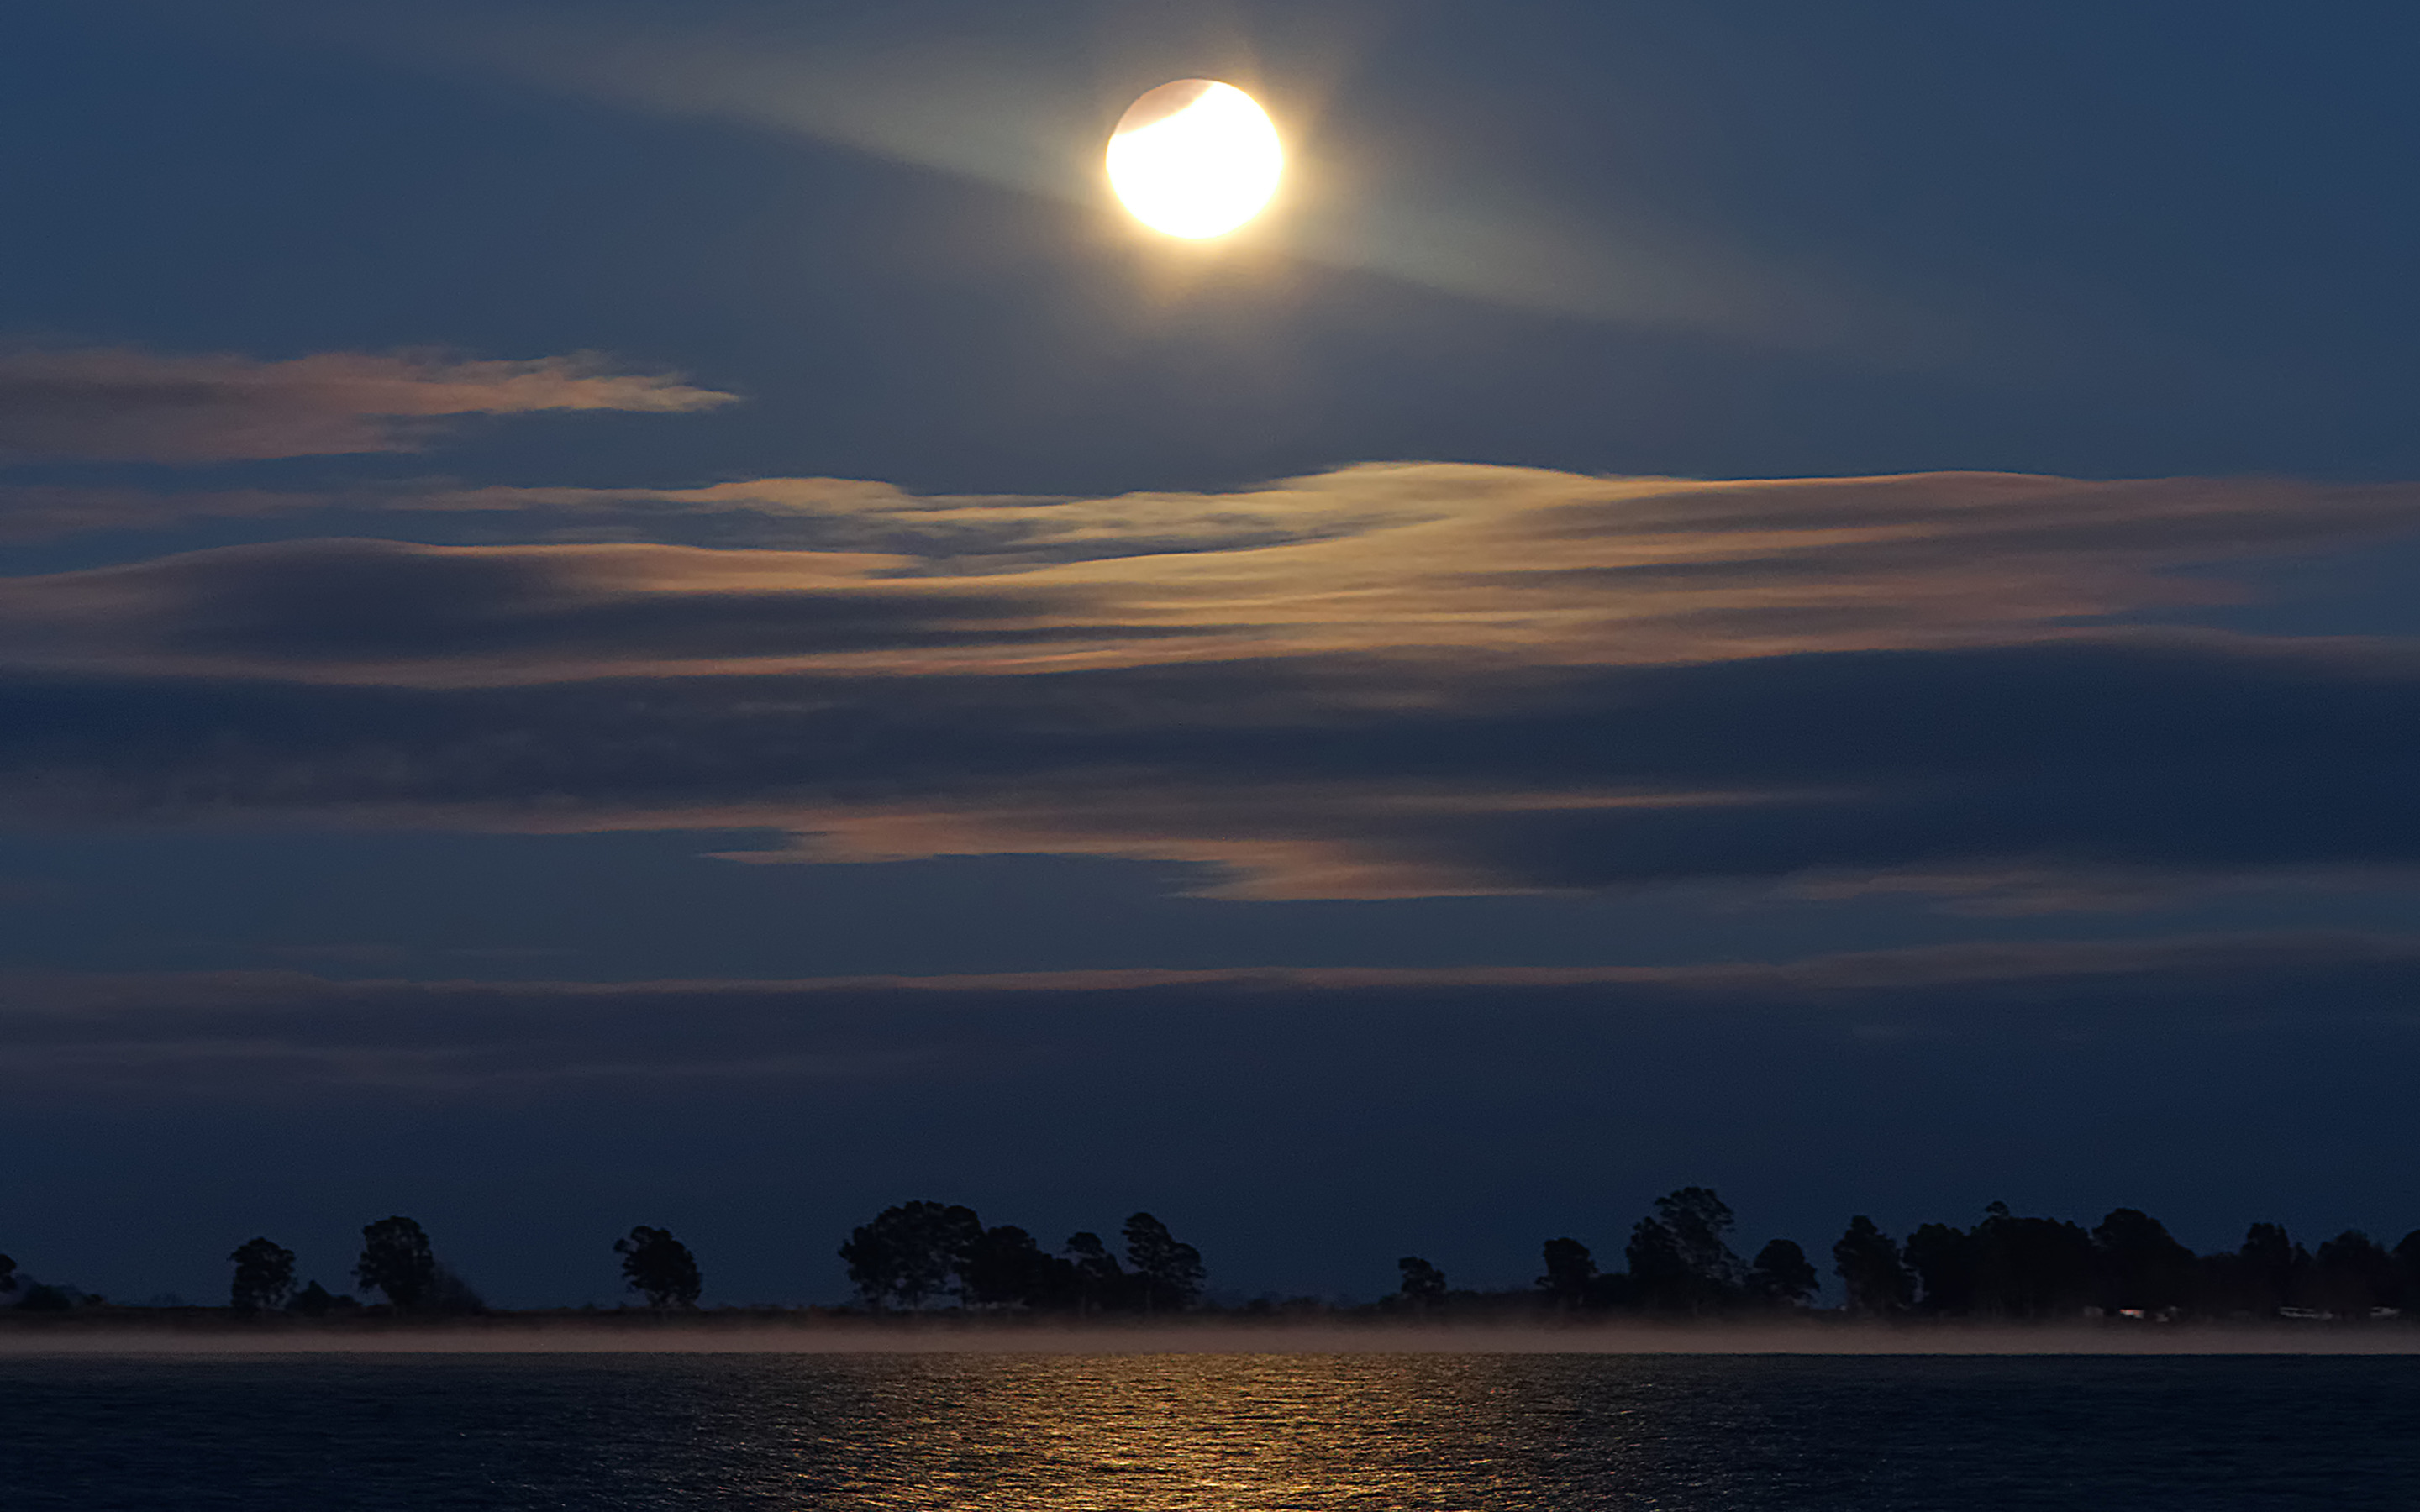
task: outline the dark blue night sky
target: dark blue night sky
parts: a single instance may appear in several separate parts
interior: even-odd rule
[[[1852,1210],[1899,1228],[2009,1203],[2084,1218],[2137,1205],[2210,1248],[2256,1220],[2397,1235],[2420,1222],[2407,1146],[2420,1026],[2419,113],[2409,82],[2420,23],[2390,5],[1842,3],[627,3],[81,0],[0,21],[0,1240],[30,1273],[122,1296],[213,1292],[230,1245],[267,1231],[334,1286],[362,1222],[405,1211],[495,1301],[610,1300],[614,1232],[669,1224],[705,1261],[710,1301],[837,1299],[839,1238],[887,1203],[933,1196],[1049,1236],[1149,1207],[1201,1246],[1220,1293],[1381,1291],[1412,1251],[1472,1284],[1524,1284],[1548,1234],[1611,1245],[1659,1191],[1715,1185],[1753,1236],[1825,1242]],[[1267,104],[1293,154],[1280,202],[1233,239],[1184,245],[1136,226],[1100,178],[1107,131],[1144,89],[1193,75],[1231,79]]]

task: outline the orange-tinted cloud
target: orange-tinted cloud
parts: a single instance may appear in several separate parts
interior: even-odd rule
[[[170,671],[444,687],[610,676],[828,672],[859,675],[1004,674],[1261,658],[1375,658],[1458,688],[1575,667],[1679,665],[1781,655],[2010,644],[2097,633],[2078,622],[2146,609],[2231,602],[2240,591],[2174,570],[2260,552],[2317,548],[2420,525],[2420,486],[2193,480],[2099,483],[1996,473],[1739,482],[1605,478],[1497,466],[1365,465],[1233,494],[1136,494],[1098,500],[917,499],[880,484],[781,478],[686,491],[455,490],[396,498],[395,507],[632,522],[739,513],[752,521],[754,549],[643,543],[456,548],[348,542],[227,550],[22,582],[6,614],[18,661]]]
[[[467,361],[431,354],[321,353],[281,362],[228,354],[162,354],[129,347],[0,353],[0,461],[59,459],[210,462],[412,449],[445,417],[559,410],[694,411],[731,402],[734,395],[693,387],[668,376],[616,372],[598,357],[576,356],[522,361]]]

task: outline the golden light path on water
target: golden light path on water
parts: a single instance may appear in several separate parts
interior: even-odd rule
[[[881,1431],[831,1458],[851,1467],[835,1502],[870,1507],[1259,1512],[1317,1507],[1425,1512],[1521,1504],[1538,1488],[1530,1457],[1548,1449],[1535,1438],[1569,1428],[1568,1415],[1534,1393],[1538,1361],[1511,1368],[1495,1360],[1218,1355],[1018,1360],[944,1358],[874,1366],[861,1381],[874,1387]],[[1652,1420],[1645,1402],[1624,1401],[1589,1433],[1591,1479],[1611,1489]]]

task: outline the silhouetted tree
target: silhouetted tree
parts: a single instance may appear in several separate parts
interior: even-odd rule
[[[983,1227],[971,1208],[915,1200],[885,1210],[871,1224],[858,1227],[839,1251],[851,1279],[867,1304],[877,1311],[891,1303],[912,1310],[947,1292],[962,1273]]]
[[[2409,1312],[2420,1312],[2420,1230],[2415,1230],[2399,1241],[2393,1252],[2398,1269],[2398,1304]],[[0,1257],[0,1266],[5,1266],[5,1258]]]
[[[2292,1242],[2283,1225],[2253,1224],[2237,1254],[2237,1278],[2246,1310],[2272,1317],[2280,1308],[2293,1304],[2305,1287],[2312,1258],[2302,1246]]]
[[[427,1237],[416,1222],[407,1217],[392,1216],[364,1227],[364,1248],[353,1273],[361,1288],[382,1292],[396,1309],[410,1312],[433,1296],[440,1274]]]
[[[2094,1295],[2097,1255],[2091,1235],[2071,1221],[2013,1216],[2005,1203],[1988,1204],[1985,1218],[1972,1233],[1977,1309],[1992,1315],[2023,1319],[2071,1315]]]
[[[1013,1225],[985,1229],[970,1249],[963,1277],[965,1296],[971,1304],[994,1308],[1047,1305],[1077,1288],[1072,1265],[1045,1254],[1027,1231]]]
[[[1655,1200],[1658,1219],[1673,1235],[1693,1280],[1714,1293],[1736,1290],[1743,1281],[1745,1266],[1729,1246],[1728,1239],[1735,1225],[1734,1214],[1713,1189],[1694,1186],[1679,1189]]]
[[[1774,1304],[1799,1304],[1817,1291],[1820,1282],[1818,1273],[1797,1243],[1786,1239],[1776,1239],[1760,1250],[1748,1271],[1746,1288],[1752,1295]]]
[[[2173,1238],[2159,1221],[2137,1210],[2120,1209],[2111,1211],[2092,1232],[2104,1307],[2155,1311],[2182,1307],[2191,1300],[2195,1259],[2192,1251]]]
[[[1851,1311],[1870,1316],[1888,1316],[1904,1308],[1913,1298],[1914,1279],[1903,1263],[1896,1243],[1865,1215],[1856,1215],[1832,1250]]]
[[[18,1288],[17,1263],[11,1257],[0,1253],[0,1295],[13,1293]]]
[[[1578,1307],[1586,1301],[1598,1271],[1588,1247],[1575,1240],[1566,1237],[1546,1241],[1543,1247],[1544,1275],[1536,1279],[1536,1285],[1565,1308]]]
[[[2312,1266],[2313,1291],[2319,1306],[2343,1318],[2366,1319],[2372,1308],[2387,1304],[2397,1292],[2397,1264],[2392,1255],[2360,1230],[2349,1230],[2319,1245]]]
[[[466,1278],[441,1263],[437,1268],[435,1281],[429,1292],[427,1306],[430,1312],[448,1315],[478,1314],[487,1311],[485,1302]]]
[[[1067,1238],[1063,1252],[1071,1264],[1077,1285],[1079,1312],[1088,1313],[1097,1308],[1117,1306],[1123,1296],[1128,1279],[1099,1236],[1089,1231],[1079,1231]]]
[[[1177,1242],[1163,1224],[1151,1214],[1140,1211],[1130,1215],[1122,1228],[1127,1260],[1140,1283],[1145,1311],[1185,1309],[1198,1301],[1206,1274],[1200,1254],[1193,1246]]]
[[[295,1295],[288,1304],[288,1310],[302,1316],[318,1318],[336,1310],[358,1309],[359,1304],[352,1297],[331,1293],[315,1278]]]
[[[1727,1243],[1736,1219],[1712,1188],[1681,1188],[1655,1200],[1656,1215],[1637,1225],[1625,1252],[1633,1285],[1642,1301],[1699,1315],[1736,1295],[1742,1289],[1745,1267]]]
[[[623,1257],[620,1269],[628,1288],[644,1294],[650,1306],[660,1309],[676,1304],[685,1308],[694,1306],[702,1290],[702,1274],[692,1253],[667,1229],[637,1225],[627,1237],[613,1242],[613,1252]]]
[[[1423,1310],[1443,1299],[1447,1290],[1447,1281],[1443,1273],[1427,1259],[1417,1257],[1402,1257],[1398,1262],[1401,1277],[1400,1295]]]
[[[1689,1280],[1688,1266],[1674,1234],[1653,1218],[1640,1219],[1635,1226],[1623,1252],[1632,1296],[1645,1306],[1663,1308],[1686,1307],[1688,1301]]]
[[[295,1254],[262,1236],[240,1244],[228,1257],[234,1266],[231,1287],[231,1306],[240,1313],[249,1314],[284,1306],[293,1289]]]
[[[1914,1230],[1903,1245],[1904,1258],[1919,1281],[1922,1291],[1919,1307],[1928,1314],[1964,1315],[1974,1307],[1975,1279],[1974,1245],[1970,1235],[1952,1226],[1930,1222]]]

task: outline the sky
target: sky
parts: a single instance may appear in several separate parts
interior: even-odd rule
[[[1202,1251],[1218,1295],[1377,1295],[1416,1253],[1465,1286],[1527,1285],[1544,1239],[1572,1234],[1608,1262],[1658,1193],[1710,1184],[1740,1212],[1743,1249],[1786,1235],[1820,1255],[1855,1211],[1895,1231],[2010,1206],[2080,1219],[2140,1206],[2203,1249],[2275,1220],[2306,1239],[2420,1227],[2407,1108],[2420,1057],[2420,424],[2413,424],[2420,21],[2390,5],[1942,3],[1005,0],[84,0],[0,26],[0,1246],[33,1274],[128,1299],[223,1292],[227,1251],[258,1232],[339,1288],[367,1221],[401,1211],[491,1301],[614,1301],[613,1237],[644,1222],[691,1243],[711,1302],[838,1302],[845,1232],[894,1201],[954,1200],[1053,1241],[1148,1209]],[[1288,144],[1288,178],[1266,214],[1225,239],[1173,241],[1119,209],[1099,163],[1110,126],[1144,90],[1200,76],[1253,92]]]

